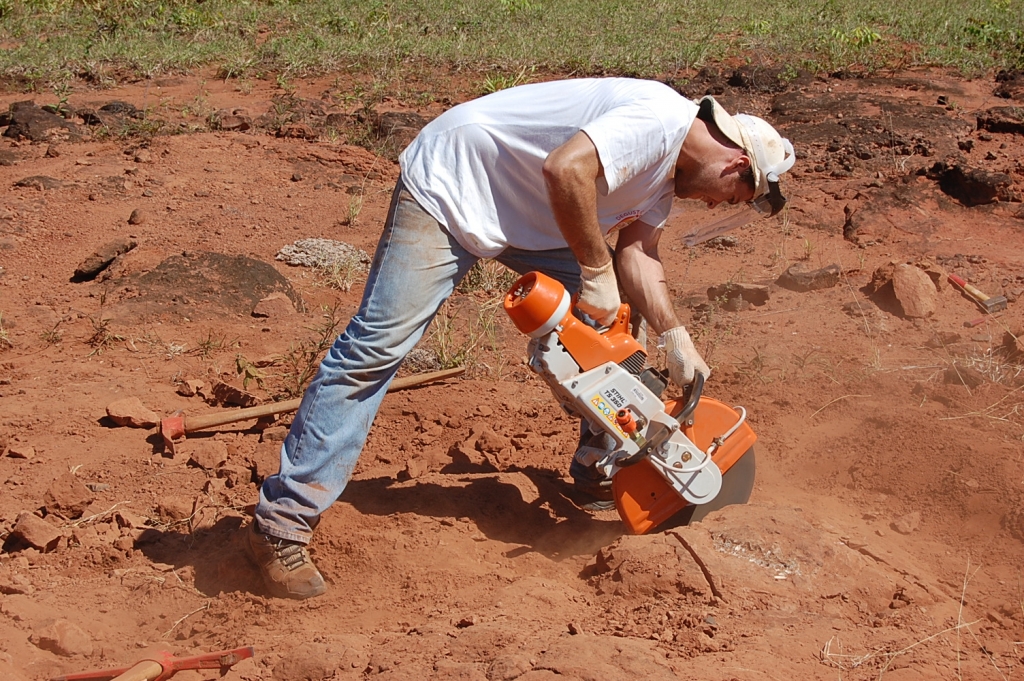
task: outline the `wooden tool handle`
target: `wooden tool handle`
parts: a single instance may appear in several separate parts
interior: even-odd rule
[[[249,420],[272,415],[291,412],[297,410],[301,403],[301,397],[290,400],[238,410],[225,411],[203,416],[185,416],[184,429],[187,433],[245,420]],[[456,368],[417,374],[396,379],[389,385],[388,392],[395,391],[457,376],[465,372],[465,366]]]
[[[163,666],[157,662],[152,660],[144,660],[135,665],[125,672],[110,681],[152,681],[161,675],[164,670]]]

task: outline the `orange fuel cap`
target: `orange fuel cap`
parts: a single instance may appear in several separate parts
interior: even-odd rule
[[[531,272],[524,275],[514,283],[505,296],[503,305],[506,312],[520,331],[531,337],[537,338],[549,334],[570,311],[571,299],[564,287],[556,280],[539,272]]]

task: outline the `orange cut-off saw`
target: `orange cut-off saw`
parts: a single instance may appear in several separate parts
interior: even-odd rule
[[[647,366],[647,351],[629,332],[630,308],[623,303],[610,327],[599,331],[574,316],[572,299],[561,283],[537,271],[522,276],[506,294],[503,306],[519,330],[531,338],[528,349],[530,368],[545,380],[566,413],[585,419],[592,434],[606,434],[614,444],[606,449],[581,445],[575,456],[582,465],[594,467],[612,481],[613,498],[620,517],[633,534],[643,534],[672,518],[675,525],[693,522],[726,505],[748,502],[756,468],[753,447],[757,437],[746,421],[746,412],[702,395],[703,375],[698,373],[687,397],[662,400],[667,381],[660,371]]]

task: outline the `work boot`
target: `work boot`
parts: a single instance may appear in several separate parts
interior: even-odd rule
[[[593,435],[588,433],[581,439],[581,443],[570,464],[569,472],[573,480],[573,499],[583,510],[594,511],[610,510],[615,508],[612,487],[612,480],[599,471],[594,464],[586,465],[579,458],[589,452],[598,452],[603,453],[610,450],[614,443],[606,434]]]
[[[299,542],[282,539],[260,532],[257,524],[254,520],[248,533],[247,540],[250,556],[259,568],[268,589],[274,597],[302,600],[321,595],[326,591],[326,585],[322,576],[310,558],[306,545]]]

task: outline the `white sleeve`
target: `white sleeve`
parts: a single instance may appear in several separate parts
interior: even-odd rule
[[[594,144],[603,168],[605,183],[598,183],[604,194],[609,194],[640,173],[663,162],[667,149],[667,135],[661,119],[645,104],[627,104],[611,109],[582,128]]]
[[[668,191],[660,197],[657,204],[640,216],[640,220],[647,224],[657,228],[663,228],[670,214],[673,204],[674,194],[672,191]]]

